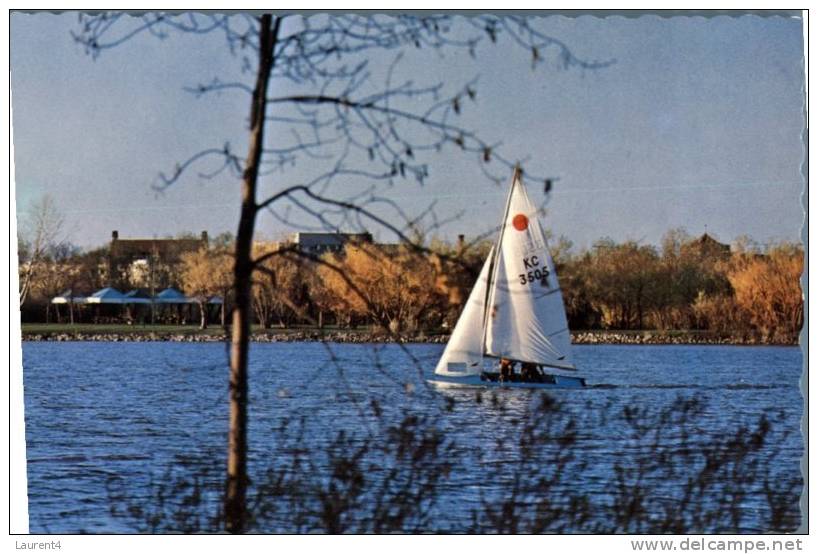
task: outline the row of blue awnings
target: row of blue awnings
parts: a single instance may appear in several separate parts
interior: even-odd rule
[[[66,304],[70,303],[79,304],[188,304],[199,303],[200,299],[195,297],[188,297],[178,290],[170,287],[160,292],[153,297],[141,290],[137,289],[124,293],[112,287],[107,287],[97,291],[89,296],[75,296],[70,289],[52,299],[52,304]],[[217,296],[207,299],[208,304],[223,304],[223,299]]]

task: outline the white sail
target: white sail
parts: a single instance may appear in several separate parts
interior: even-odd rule
[[[469,375],[478,374],[482,371],[483,349],[483,326],[485,317],[484,313],[487,293],[487,286],[494,249],[493,248],[486,260],[457,322],[441,358],[434,372],[439,375]]]
[[[485,353],[490,356],[506,358],[566,369],[575,369],[570,359],[570,336],[561,293],[553,263],[536,210],[528,198],[524,185],[515,170],[494,262],[489,292],[485,325]]]

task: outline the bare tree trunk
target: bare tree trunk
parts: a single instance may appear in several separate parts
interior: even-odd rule
[[[200,318],[200,329],[203,330],[207,328],[208,323],[207,304],[207,299],[203,302],[199,302]]]
[[[30,289],[31,282],[33,277],[33,262],[29,262],[28,266],[24,273],[20,288],[19,297],[19,306],[21,309],[28,296]]]
[[[275,27],[271,29],[271,15],[265,14],[260,17],[259,42],[259,61],[256,84],[254,89],[250,121],[250,144],[241,189],[241,213],[236,242],[234,273],[234,289],[235,297],[230,364],[229,400],[230,406],[227,478],[225,500],[225,529],[232,533],[241,533],[245,531],[247,520],[246,500],[247,476],[247,397],[248,393],[247,372],[251,310],[252,245],[256,213],[258,209],[256,202],[256,187],[263,145],[267,90],[273,62],[273,52],[281,18],[276,18]]]

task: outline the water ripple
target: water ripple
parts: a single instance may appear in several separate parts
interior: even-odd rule
[[[149,482],[182,456],[195,459],[204,455],[220,464],[226,440],[227,374],[223,344],[135,343],[41,343],[23,345],[30,528],[32,532],[132,532],[130,526],[110,516],[106,483],[112,477],[122,478],[131,498],[150,498]],[[520,417],[533,396],[524,390],[483,391],[482,403],[475,403],[476,390],[437,391],[424,383],[442,350],[442,345],[409,345],[408,352],[425,363],[420,371],[396,345],[330,345],[288,343],[252,345],[250,375],[250,460],[252,467],[264,467],[278,456],[273,429],[304,419],[306,427],[302,447],[317,453],[341,428],[362,433],[372,423],[366,418],[374,398],[395,423],[407,408],[438,418],[439,424],[462,448],[485,451],[488,464],[513,462],[505,453],[491,457],[493,445],[508,438],[509,421]],[[625,407],[666,405],[681,394],[703,399],[707,407],[700,422],[702,431],[729,430],[755,422],[761,413],[780,413],[791,432],[784,443],[774,445],[783,454],[777,461],[785,471],[796,471],[803,447],[799,430],[803,401],[799,392],[802,358],[798,348],[691,346],[631,346],[624,348],[581,346],[576,349],[576,361],[589,382],[588,389],[554,392],[577,418],[603,417],[580,428],[576,450],[588,467],[573,485],[590,494],[605,495],[612,479],[610,460],[632,446],[622,442],[622,430],[613,422]],[[444,487],[440,509],[469,514],[491,486],[491,466],[463,467]],[[444,397],[455,400],[455,408],[446,418],[439,416]],[[491,394],[499,395],[506,406],[502,411],[491,403]]]

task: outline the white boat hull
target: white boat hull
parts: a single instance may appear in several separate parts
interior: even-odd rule
[[[436,375],[426,381],[432,384],[446,387],[453,386],[500,388],[543,389],[576,389],[586,387],[585,379],[581,377],[576,377],[557,374],[549,375],[548,378],[553,378],[553,382],[523,382],[491,380],[479,374],[473,375]]]

